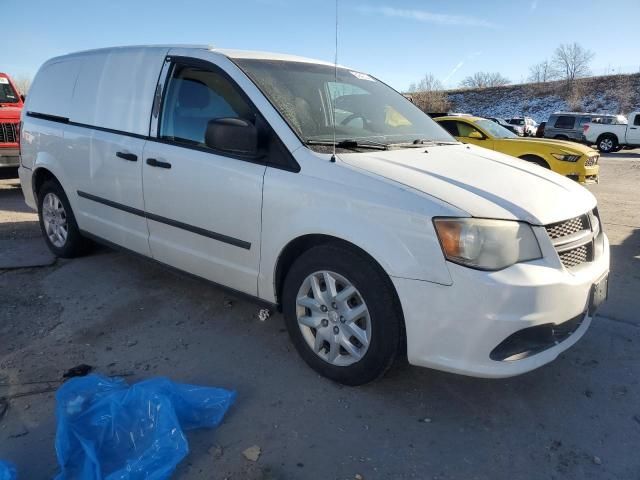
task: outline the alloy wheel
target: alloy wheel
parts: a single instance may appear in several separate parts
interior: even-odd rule
[[[296,314],[299,327],[308,346],[323,360],[335,366],[348,366],[360,360],[367,352],[371,339],[371,320],[368,308],[360,292],[343,276],[331,271],[318,271],[306,277],[299,290],[296,299]]]
[[[42,209],[42,214],[45,232],[49,240],[55,247],[62,248],[66,243],[69,232],[67,220],[67,214],[61,201],[55,193],[48,192],[43,200]]]
[[[613,148],[613,142],[610,138],[606,138],[600,141],[600,149],[603,151],[607,152],[612,150]]]

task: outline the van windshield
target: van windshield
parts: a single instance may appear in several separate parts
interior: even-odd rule
[[[0,77],[0,103],[19,103],[19,97],[14,90],[6,77]]]
[[[326,142],[333,144],[333,109],[335,108],[336,142],[354,141],[363,145],[381,145],[400,144],[424,141],[455,143],[455,139],[423,112],[403,96],[378,80],[366,74],[342,68],[337,68],[337,77],[333,66],[299,62],[275,60],[235,59],[236,63],[253,81],[279,112],[303,142],[308,143]]]

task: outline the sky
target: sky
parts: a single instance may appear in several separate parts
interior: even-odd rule
[[[551,57],[558,44],[577,42],[595,53],[591,69],[597,74],[640,71],[640,58],[636,32],[640,15],[640,0],[458,0],[454,1],[380,0],[338,0],[338,63],[372,74],[399,90],[406,90],[410,83],[430,72],[448,88],[457,87],[463,78],[478,71],[500,72],[516,84],[525,81],[530,66]],[[203,44],[217,47],[281,52],[333,61],[335,44],[335,2],[329,0],[0,0],[3,14],[2,35],[4,40],[0,58],[0,70],[15,76],[33,76],[44,61],[51,57],[75,51],[108,46],[140,44]],[[602,16],[615,19],[614,25],[599,26]]]

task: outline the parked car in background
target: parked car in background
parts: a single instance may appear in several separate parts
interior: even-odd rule
[[[493,121],[503,127],[507,129],[513,133],[519,136],[524,136],[524,128],[521,126],[508,123],[505,119],[496,117],[486,117],[490,120]]]
[[[292,342],[305,361],[320,374],[351,386],[377,379],[404,353],[412,364],[482,377],[506,377],[526,372],[551,361],[585,335],[598,306],[605,300],[610,246],[598,219],[597,200],[588,190],[552,172],[476,146],[461,144],[407,99],[372,76],[330,63],[286,55],[180,46],[110,48],[67,55],[47,61],[37,73],[25,105],[20,180],[27,204],[38,211],[45,242],[57,256],[72,257],[81,253],[87,237],[123,248],[257,299],[269,308],[281,308]],[[480,120],[512,135],[490,120]],[[468,117],[446,117],[463,122]]]
[[[620,115],[606,114],[598,114],[579,112],[555,112],[549,118],[545,126],[544,137],[562,140],[570,140],[584,143],[585,141],[583,126],[587,123],[595,121],[597,118],[598,123],[614,124],[620,121],[626,121],[625,117]]]
[[[640,111],[631,113],[623,122],[620,118],[615,119],[618,123],[593,122],[585,124],[583,128],[585,139],[590,144],[595,144],[600,151],[604,153],[608,153],[616,150],[622,147],[640,147]]]
[[[470,143],[513,156],[531,162],[582,183],[592,183],[597,182],[599,177],[598,152],[586,146],[564,141],[532,138],[520,138],[492,121],[483,118],[475,117],[454,118],[450,117],[441,117],[436,119],[445,129],[459,140],[465,143]]]
[[[0,72],[0,178],[16,177],[19,164],[19,136],[20,117],[23,107],[23,99],[9,75]]]
[[[546,124],[544,121],[539,124],[537,129],[536,132],[536,138],[543,138]]]
[[[537,124],[532,118],[528,117],[515,117],[513,118],[506,119],[507,122],[513,125],[520,126],[523,130],[524,136],[536,136]]]

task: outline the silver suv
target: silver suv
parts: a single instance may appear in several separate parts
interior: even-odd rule
[[[583,126],[587,123],[594,121],[595,119],[599,119],[600,123],[614,123],[617,115],[605,114],[598,114],[574,112],[556,112],[550,116],[545,126],[544,137],[565,140],[571,140],[579,142],[584,142]]]

